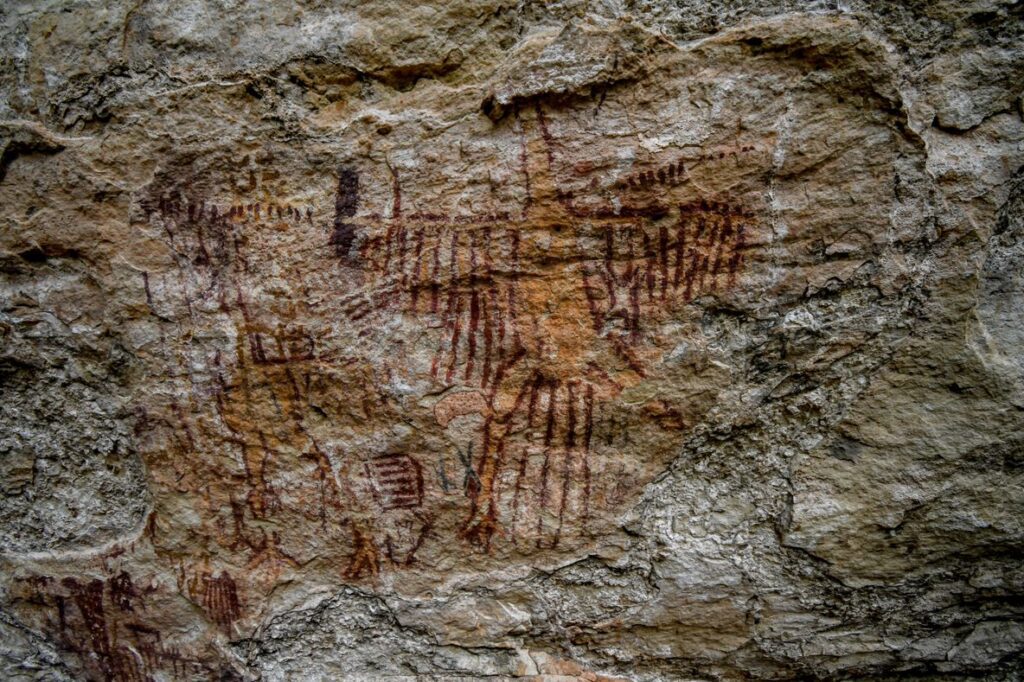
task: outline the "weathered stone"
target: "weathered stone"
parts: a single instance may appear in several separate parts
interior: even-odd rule
[[[1020,2],[711,2],[388,2],[321,4],[20,2],[0,9],[0,339],[0,666],[8,679],[755,679],[1017,678],[1024,650],[1024,488],[1024,278],[1024,24]]]

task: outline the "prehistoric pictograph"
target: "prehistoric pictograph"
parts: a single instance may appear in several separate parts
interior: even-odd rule
[[[119,682],[146,682],[162,675],[177,679],[206,679],[217,675],[216,668],[204,661],[210,652],[186,651],[166,639],[167,634],[152,620],[155,610],[170,596],[151,580],[139,580],[123,570],[112,569],[95,578],[65,578],[59,581],[47,576],[39,576],[17,581],[15,592],[29,603],[41,608],[46,617],[46,627],[56,633],[57,644],[64,650],[79,657],[91,679],[113,680]],[[208,573],[192,577],[181,589],[190,599],[195,597],[214,623],[226,629],[239,614],[239,602],[232,577],[225,572],[214,578]]]
[[[259,3],[58,2],[12,2],[0,109],[0,380],[4,393],[0,435],[0,678],[126,682],[339,679],[813,679],[1008,676],[1024,661],[1024,588],[1018,565],[1024,495],[1011,496],[1024,422],[1019,342],[1024,336],[1024,122],[1020,110],[1022,3],[797,3],[563,2],[545,3]]]
[[[562,149],[541,106],[515,114],[521,204],[477,212],[414,209],[401,169],[334,165],[328,182],[302,195],[270,169],[235,161],[228,171],[169,171],[138,199],[138,223],[165,247],[168,266],[140,273],[140,297],[152,323],[154,366],[173,368],[160,389],[137,404],[136,439],[152,479],[154,506],[140,541],[175,566],[176,581],[139,581],[116,567],[131,547],[114,547],[89,578],[54,582],[41,575],[22,583],[26,599],[45,606],[68,649],[89,660],[98,678],[142,680],[159,668],[201,676],[203,653],[169,642],[146,618],[152,599],[201,612],[215,631],[229,635],[278,584],[311,565],[343,582],[378,581],[389,571],[415,571],[436,561],[439,549],[461,543],[467,564],[583,549],[613,527],[615,516],[669,458],[715,389],[697,381],[695,407],[652,389],[668,352],[697,338],[693,303],[727,296],[740,286],[747,256],[759,230],[756,194],[708,196],[689,180],[693,164],[763,164],[761,149],[752,143],[714,149],[688,161],[662,157],[583,194]],[[644,454],[623,458],[623,446]]]
[[[753,209],[723,197],[695,197],[687,182],[687,163],[670,160],[619,179],[605,193],[583,198],[563,189],[558,176],[558,147],[541,106],[518,117],[524,204],[507,210],[466,215],[405,209],[400,171],[387,165],[390,201],[384,212],[365,204],[366,180],[355,166],[338,167],[326,218],[316,201],[241,200],[229,205],[179,189],[154,195],[142,205],[148,220],[161,227],[177,268],[159,277],[144,275],[147,301],[154,314],[184,324],[203,318],[227,321],[230,339],[193,339],[180,360],[189,377],[191,406],[173,395],[162,419],[174,447],[192,454],[168,459],[178,485],[198,475],[194,461],[217,467],[204,453],[234,449],[241,471],[210,470],[207,481],[239,479],[241,487],[196,484],[212,517],[209,535],[221,548],[249,553],[248,564],[279,572],[302,562],[279,526],[287,518],[318,525],[323,539],[349,558],[341,574],[350,578],[377,574],[383,560],[407,567],[428,539],[450,527],[460,540],[488,553],[498,539],[517,551],[558,549],[568,535],[584,540],[592,531],[593,510],[621,494],[600,490],[611,451],[595,452],[595,433],[617,412],[616,397],[645,378],[659,357],[658,328],[689,303],[736,287],[750,235],[758,228]],[[451,449],[463,475],[421,459],[406,446],[358,445],[335,436],[342,424],[326,419],[321,399],[346,381],[362,410],[357,422],[373,421],[370,412],[404,418],[376,387],[383,372],[443,395],[434,412],[455,409],[440,426],[469,417],[476,425]],[[322,231],[320,252],[348,285],[323,291],[324,275],[270,260],[275,234],[294,230]],[[428,349],[399,358],[376,357],[397,337],[416,336]],[[739,164],[757,149],[752,145],[737,145],[696,161]],[[269,278],[288,295],[254,296]],[[460,513],[436,500],[456,493],[465,500]],[[306,474],[296,479],[295,462]]]
[[[443,386],[481,390],[484,419],[475,442],[470,514],[461,535],[481,548],[489,549],[494,533],[503,529],[517,545],[526,538],[537,548],[557,548],[569,513],[577,530],[586,527],[591,495],[590,453],[595,414],[628,383],[645,376],[645,339],[650,325],[697,298],[736,286],[748,234],[757,227],[751,210],[722,200],[699,199],[672,206],[664,198],[649,199],[651,187],[662,190],[683,184],[687,170],[681,161],[620,181],[620,202],[583,206],[560,188],[554,173],[554,147],[541,107],[537,107],[532,123],[539,131],[540,162],[529,163],[525,138],[523,177],[531,193],[520,211],[466,216],[403,212],[401,180],[393,169],[391,215],[360,214],[360,175],[352,168],[339,169],[331,245],[338,259],[361,272],[363,286],[342,299],[343,313],[362,337],[373,338],[386,316],[401,312],[433,331],[434,349],[429,366],[430,380]],[[589,316],[589,341],[582,343],[578,330],[563,338],[582,313]],[[553,312],[549,303],[557,296],[564,302]],[[754,146],[741,146],[741,153],[754,152]]]

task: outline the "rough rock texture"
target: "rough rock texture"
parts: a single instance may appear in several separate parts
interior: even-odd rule
[[[0,677],[11,680],[385,679],[1021,679],[1024,649],[1024,3],[992,0],[918,2],[662,0],[233,3],[9,1],[0,11]]]

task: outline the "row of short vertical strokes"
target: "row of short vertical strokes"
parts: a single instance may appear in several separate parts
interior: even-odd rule
[[[656,184],[661,185],[675,185],[681,183],[686,172],[686,161],[681,159],[676,162],[666,164],[655,169],[638,172],[628,176],[616,183],[620,186],[627,186],[632,189],[652,187]],[[689,161],[699,163],[717,160],[724,160],[728,157],[735,161],[739,159],[740,155],[756,151],[755,145],[743,145],[727,150],[719,149],[717,153],[713,150]]]
[[[366,239],[361,250],[363,263],[375,280],[373,297],[354,297],[347,312],[351,319],[358,320],[373,310],[390,306],[398,296],[407,295],[406,307],[413,313],[426,312],[438,314],[443,297],[447,295],[446,317],[459,316],[460,294],[470,294],[470,311],[475,319],[488,302],[478,294],[489,289],[496,304],[495,284],[511,287],[523,272],[520,250],[520,228],[500,228],[498,240],[491,225],[465,231],[434,226],[407,227],[400,224],[389,226],[384,236]],[[598,328],[603,322],[594,304],[603,293],[590,282],[591,276],[602,281],[611,309],[617,306],[619,291],[625,289],[635,306],[645,291],[647,303],[677,298],[680,288],[684,302],[703,292],[717,289],[724,275],[732,286],[741,263],[748,222],[746,216],[723,205],[706,203],[682,207],[675,229],[663,225],[651,230],[635,223],[604,226],[604,261],[584,260],[582,266],[583,281]],[[501,302],[514,314],[514,293],[510,292]]]
[[[407,226],[407,221],[389,224],[383,234],[365,238],[360,248],[360,264],[374,276],[376,288],[407,294],[411,311],[419,312],[419,303],[426,291],[430,305],[423,311],[438,312],[440,293],[452,287],[462,287],[471,292],[476,285],[488,285],[502,279],[513,281],[525,272],[521,250],[523,228],[488,224],[460,230],[447,223]],[[742,259],[750,217],[723,205],[703,203],[681,207],[675,230],[665,225],[649,228],[635,221],[602,226],[604,241],[603,265],[610,285],[622,286],[642,272],[649,299],[668,297],[668,288],[677,289],[686,283],[692,292],[697,278],[717,278],[726,273],[732,284]],[[584,269],[594,273],[597,257],[583,260]]]
[[[304,220],[311,223],[313,218],[313,208],[309,206],[300,207],[287,204],[251,202],[222,206],[197,199],[166,197],[161,197],[156,204],[160,214],[181,219],[186,217],[190,221],[196,222],[201,221],[214,222],[220,220],[274,220],[272,219],[297,221]]]

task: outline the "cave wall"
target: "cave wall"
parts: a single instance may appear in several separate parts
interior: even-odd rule
[[[229,3],[10,2],[0,10],[0,671],[9,680],[574,679],[598,680],[1017,679],[1024,663],[1024,4],[1019,2],[715,1]]]

